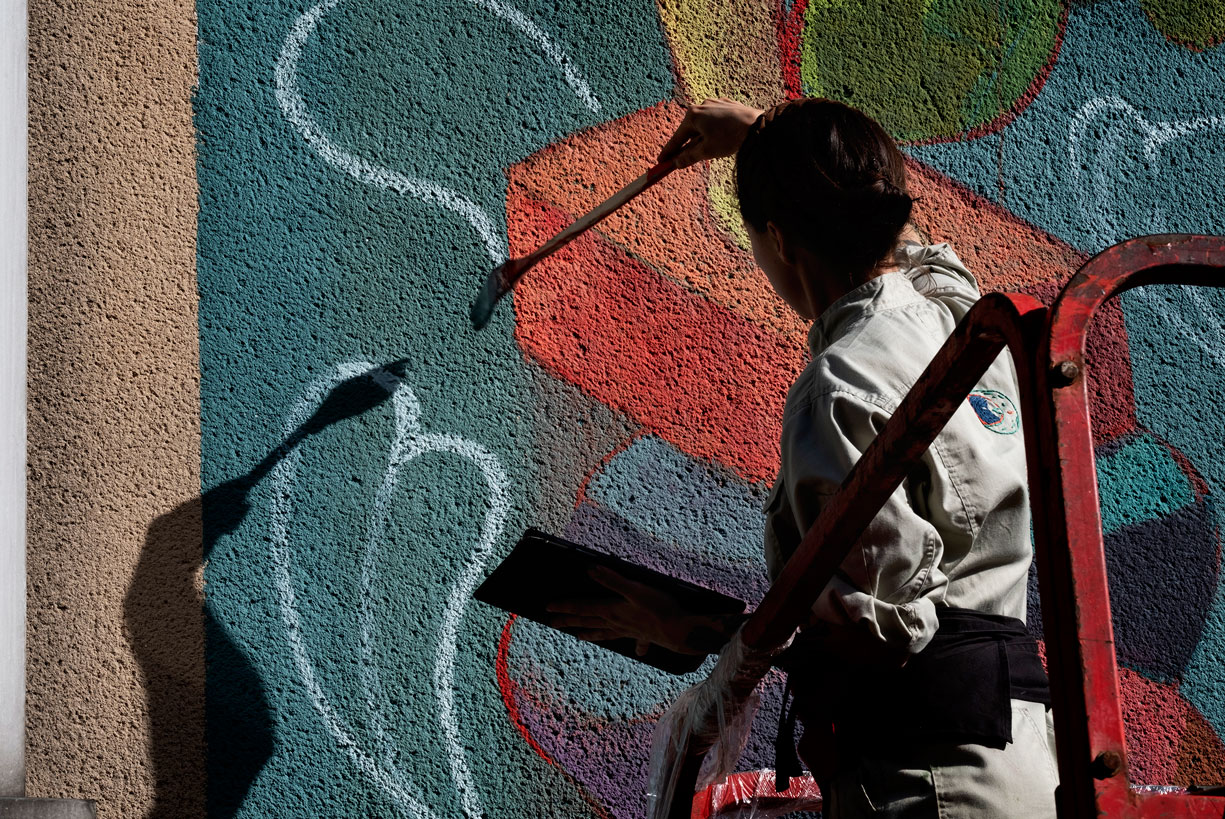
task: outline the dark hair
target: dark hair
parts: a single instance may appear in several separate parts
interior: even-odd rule
[[[910,216],[913,201],[907,192],[904,158],[894,142],[878,123],[852,107],[832,100],[804,98],[783,103],[763,114],[751,128],[736,157],[736,179],[742,217],[754,230],[763,233],[771,220],[786,236],[857,281],[889,253]]]

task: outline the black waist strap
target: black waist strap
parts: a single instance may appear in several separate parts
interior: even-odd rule
[[[788,672],[788,692],[795,694],[795,704],[788,713],[786,695],[776,752],[780,781],[799,772],[793,737],[797,708],[808,730],[832,730],[839,751],[853,751],[860,742],[893,747],[940,742],[984,745],[1001,748],[1011,740],[1011,698],[1050,704],[1049,685],[1033,639],[1019,619],[942,606],[937,610],[940,626],[930,644],[896,670],[834,668],[815,642],[800,638],[778,663]]]

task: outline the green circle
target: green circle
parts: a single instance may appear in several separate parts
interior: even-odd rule
[[[856,107],[878,120],[893,137],[906,142],[950,137],[987,125],[1014,109],[1046,67],[1057,45],[1062,12],[1061,0],[813,0],[806,9],[801,60],[801,76],[805,94],[836,99]]]

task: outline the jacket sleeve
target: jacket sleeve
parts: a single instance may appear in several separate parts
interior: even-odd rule
[[[879,645],[864,647],[912,654],[923,650],[938,628],[935,604],[943,600],[948,581],[938,568],[944,548],[938,530],[914,508],[923,504],[931,469],[921,467],[899,486],[854,547],[829,585],[824,589],[813,608],[816,619],[834,625],[855,626],[854,632]],[[795,537],[804,534],[890,416],[889,412],[866,398],[845,392],[834,392],[820,396],[789,414],[785,420],[781,441],[781,489],[768,526],[781,534],[793,520]]]

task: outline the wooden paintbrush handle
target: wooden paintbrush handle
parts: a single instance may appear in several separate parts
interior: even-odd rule
[[[538,249],[524,258],[526,265],[517,275],[521,276],[530,267],[553,253],[672,172],[676,167],[672,159],[657,164],[540,246]]]

